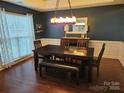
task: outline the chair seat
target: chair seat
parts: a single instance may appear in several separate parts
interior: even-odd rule
[[[99,64],[97,60],[97,58],[95,58],[93,59],[91,64],[93,65],[91,66],[98,66]]]
[[[45,55],[38,55],[38,58],[44,59],[47,58],[49,59],[53,56],[47,55],[43,56]]]
[[[93,62],[92,65],[92,67],[96,67],[99,66],[97,63]]]
[[[40,55],[38,55],[38,58],[44,58],[44,56]]]

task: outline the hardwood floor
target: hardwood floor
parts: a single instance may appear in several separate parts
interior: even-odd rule
[[[33,63],[32,59],[25,62],[23,62],[19,64],[1,72],[0,73],[0,93],[124,93],[124,70],[118,60],[112,59],[103,59],[100,68],[100,76],[98,80],[96,76],[96,71],[97,70],[93,69],[93,81],[90,85],[85,82],[85,78],[81,78],[81,81],[79,86],[75,84],[74,79],[70,80],[67,76],[66,78],[64,73],[61,75],[60,73],[56,73],[58,72],[52,74],[48,73],[46,75],[46,72],[42,78],[41,78],[38,73],[35,72]],[[59,75],[54,75],[57,74]]]

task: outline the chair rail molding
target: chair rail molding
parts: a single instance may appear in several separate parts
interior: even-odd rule
[[[123,66],[124,66],[124,54],[123,50],[124,52],[123,46],[124,48],[124,42],[120,41],[106,41],[94,40],[90,40],[89,45],[90,47],[94,47],[95,51],[94,49],[94,56],[98,56],[98,55],[103,43],[106,43],[106,47],[104,52],[103,57],[107,58],[118,59]],[[46,45],[50,44],[53,45],[60,45],[60,39],[46,38],[41,38],[41,43],[42,41],[43,46]]]

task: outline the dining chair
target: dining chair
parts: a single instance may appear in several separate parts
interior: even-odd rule
[[[89,44],[89,40],[85,39],[78,39],[77,42],[77,46],[75,47],[79,47],[84,48],[82,47],[87,48],[88,48]],[[73,59],[72,61],[75,63],[80,63],[81,60]]]
[[[36,40],[35,39],[34,44],[35,49],[42,47],[42,45],[41,40]],[[50,55],[44,55],[46,56],[40,55],[37,57],[45,59],[44,58],[44,57],[48,58],[52,58],[51,57]]]
[[[68,48],[70,47],[70,41],[65,39],[61,39],[61,44],[59,44],[63,47]],[[60,56],[55,56],[57,59],[62,60],[68,60],[68,58],[67,57],[63,58],[60,58]],[[69,57],[69,59],[70,59],[70,58]]]
[[[35,39],[34,44],[35,49],[42,47],[42,45],[41,40],[36,40]],[[38,55],[38,58],[45,58],[41,55]]]
[[[89,40],[82,39],[84,40],[81,39],[77,41],[77,47],[83,47],[87,48],[89,45]]]
[[[99,69],[101,60],[105,49],[105,43],[103,43],[102,47],[97,58],[95,58],[91,61],[92,67],[96,67],[97,71],[97,79],[99,76]]]
[[[38,63],[38,68],[39,66],[39,64],[43,61],[45,60],[43,59],[50,59],[52,57],[49,55],[44,55],[46,56],[38,54],[38,59],[40,59]],[[35,39],[34,44],[35,49],[42,47],[42,45],[41,40],[36,40]],[[46,70],[47,72],[47,67]]]
[[[34,44],[35,49],[42,47],[42,45],[41,40],[36,40],[35,39]]]

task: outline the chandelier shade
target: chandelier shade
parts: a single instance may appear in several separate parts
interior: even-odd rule
[[[61,23],[67,24],[70,23],[68,24],[72,23],[76,23],[76,18],[77,17],[73,16],[72,11],[70,0],[68,0],[70,11],[71,17],[65,16],[67,17],[57,17],[56,15],[59,4],[59,0],[57,0],[56,4],[55,15],[54,13],[55,16],[50,19],[50,23],[56,24]]]
[[[55,17],[51,18],[51,21],[50,19],[51,23],[75,23],[76,21],[76,17],[74,16],[70,17],[58,17],[60,18]]]

